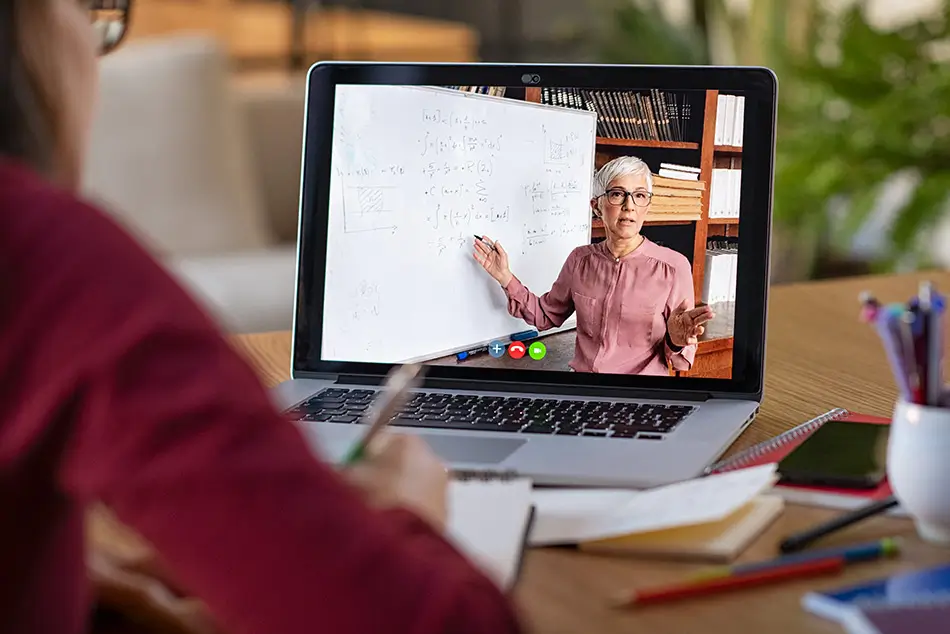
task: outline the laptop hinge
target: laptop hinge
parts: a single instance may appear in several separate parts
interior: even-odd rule
[[[548,394],[562,396],[576,396],[632,398],[640,398],[654,400],[701,401],[709,400],[714,397],[709,393],[693,391],[645,389],[603,386],[584,386],[538,383],[513,383],[509,381],[477,381],[426,377],[422,387],[428,389],[436,389],[524,393]],[[386,377],[369,375],[340,374],[335,383],[351,385],[380,385]]]

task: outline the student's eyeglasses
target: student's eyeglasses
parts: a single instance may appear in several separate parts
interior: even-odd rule
[[[92,0],[89,5],[93,27],[98,38],[99,48],[99,54],[104,55],[116,49],[124,38],[128,30],[129,25],[130,7],[133,0]]]
[[[620,206],[624,204],[629,195],[636,206],[643,207],[647,206],[651,200],[653,195],[650,191],[638,190],[631,192],[617,188],[609,190],[603,194],[611,205]]]

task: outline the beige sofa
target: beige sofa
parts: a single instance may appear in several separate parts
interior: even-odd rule
[[[203,35],[185,35],[129,43],[101,61],[99,102],[84,178],[84,193],[105,208],[163,263],[229,332],[285,330],[291,327],[295,269],[295,256],[305,78],[239,79],[231,73],[223,47],[215,40]]]

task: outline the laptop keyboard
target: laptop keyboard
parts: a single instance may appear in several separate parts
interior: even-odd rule
[[[621,438],[634,438],[658,440],[671,431],[694,410],[696,406],[561,400],[542,398],[486,396],[431,392],[414,394],[389,425],[439,429]],[[295,420],[347,424],[358,423],[377,392],[367,389],[327,388],[288,412]]]

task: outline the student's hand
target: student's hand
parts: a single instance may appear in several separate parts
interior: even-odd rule
[[[686,299],[671,314],[667,322],[667,327],[670,338],[674,345],[681,347],[697,343],[698,339],[705,331],[704,324],[714,318],[715,314],[709,305],[688,310]]]
[[[421,438],[407,434],[395,434],[388,436],[379,436],[371,445],[364,458],[344,471],[344,476],[363,493],[369,503],[380,508],[403,507],[416,513],[431,524],[438,531],[443,532],[447,519],[447,493],[449,474],[447,469]]]
[[[506,252],[499,242],[492,242],[486,236],[483,240],[474,239],[474,247],[473,256],[478,263],[504,288],[513,277],[509,267],[509,260]]]

